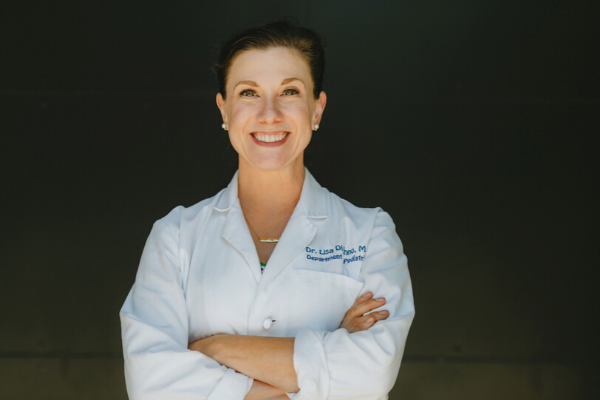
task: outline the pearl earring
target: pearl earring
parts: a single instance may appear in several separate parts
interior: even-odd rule
[[[227,124],[225,123],[224,122],[221,126],[223,129],[227,131],[228,129],[227,128]]]
[[[317,124],[315,124],[314,127],[314,131],[317,131],[319,129],[319,125]]]

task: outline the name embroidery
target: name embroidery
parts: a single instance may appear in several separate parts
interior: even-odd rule
[[[323,262],[327,262],[338,259],[343,259],[343,264],[346,264],[364,260],[366,250],[366,246],[359,245],[358,250],[354,248],[346,248],[342,245],[337,245],[333,248],[325,249],[314,249],[310,247],[306,247],[306,256],[308,260]]]

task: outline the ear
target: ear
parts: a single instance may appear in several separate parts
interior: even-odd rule
[[[216,99],[217,105],[221,113],[222,117],[224,123],[227,123],[227,120],[225,110],[225,100],[221,94],[220,91],[218,94],[217,92]]]
[[[323,91],[321,91],[318,99],[315,100],[315,109],[314,120],[314,124],[320,124],[321,119],[324,111],[327,99],[326,93]]]

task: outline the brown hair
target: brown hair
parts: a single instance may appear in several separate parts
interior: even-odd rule
[[[314,85],[313,90],[314,99],[318,98],[321,91],[325,64],[324,51],[325,46],[321,36],[309,29],[292,25],[286,21],[278,21],[261,26],[252,27],[235,34],[222,42],[214,69],[216,74],[221,95],[226,99],[226,83],[229,69],[236,56],[245,50],[258,49],[264,50],[274,47],[286,47],[299,51],[307,62]]]

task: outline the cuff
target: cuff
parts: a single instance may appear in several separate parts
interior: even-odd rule
[[[211,393],[207,400],[243,400],[250,389],[253,380],[245,375],[241,374],[230,368],[228,368],[225,374],[219,382],[215,389]]]
[[[254,382],[254,379],[248,377],[247,384],[247,388],[245,396],[248,394],[252,387]]]
[[[323,346],[324,339],[327,332],[312,330],[307,328],[300,331],[295,338],[293,358],[294,367],[297,375],[299,391],[296,393],[286,393],[288,397],[294,400],[325,400],[329,392],[329,374],[325,352]]]

